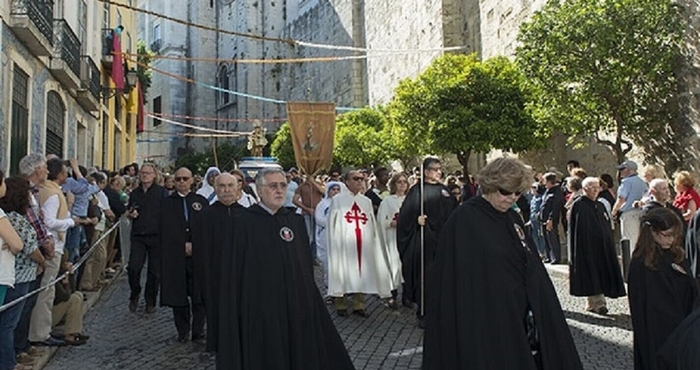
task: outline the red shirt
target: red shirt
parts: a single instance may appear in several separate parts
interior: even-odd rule
[[[694,200],[696,207],[700,207],[700,196],[693,187],[691,187],[677,194],[672,205],[678,208],[684,213],[687,211],[690,200]]]

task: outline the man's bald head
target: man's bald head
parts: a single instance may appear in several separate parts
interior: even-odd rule
[[[184,167],[180,167],[175,173],[174,179],[175,181],[175,187],[178,193],[185,195],[191,191],[191,187],[193,182],[192,172],[188,169]]]
[[[236,177],[228,172],[225,172],[216,177],[214,182],[215,192],[220,202],[228,206],[236,202],[236,196],[238,188],[238,182]]]

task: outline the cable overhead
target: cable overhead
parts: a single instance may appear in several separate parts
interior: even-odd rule
[[[248,33],[225,30],[218,28],[195,23],[165,15],[164,14],[138,8],[130,5],[118,3],[111,0],[95,0],[107,4],[145,14],[188,26],[214,32],[262,41],[267,41],[284,43],[288,45],[330,50],[338,50],[358,52],[393,53],[394,52],[410,52],[414,53],[456,51],[466,49],[467,46],[446,47],[423,49],[372,49],[338,45],[321,44],[286,38],[271,37]]]

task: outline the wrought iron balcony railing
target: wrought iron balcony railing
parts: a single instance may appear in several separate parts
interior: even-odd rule
[[[12,0],[11,5],[11,15],[27,15],[41,33],[41,34],[45,36],[49,43],[53,44],[53,0]]]
[[[54,20],[54,56],[59,58],[65,62],[69,69],[75,73],[75,76],[80,76],[80,41],[65,19],[61,19],[59,20]]]
[[[82,87],[88,90],[96,100],[100,101],[99,100],[101,88],[100,77],[100,72],[97,66],[90,56],[84,54],[81,58],[82,69],[81,70],[81,81]]]

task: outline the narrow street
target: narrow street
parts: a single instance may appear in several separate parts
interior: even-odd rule
[[[122,274],[107,290],[100,300],[88,313],[85,319],[85,332],[91,336],[89,343],[85,346],[60,348],[45,370],[59,370],[76,367],[90,369],[119,370],[214,369],[214,358],[202,350],[204,346],[189,342],[184,344],[177,342],[171,311],[167,308],[159,308],[156,314],[146,315],[143,301],[136,313],[129,313],[127,306],[129,290],[126,275]],[[413,312],[405,307],[395,311],[388,310],[376,299],[372,298],[367,306],[370,317],[366,319],[353,315],[346,318],[339,317],[332,311],[332,317],[358,370],[391,369],[420,369],[422,358],[422,331],[416,326]],[[627,299],[608,300],[609,316],[600,316],[583,311],[585,299],[568,296],[568,284],[561,265],[550,271],[585,369],[595,370],[632,369],[632,334]]]

